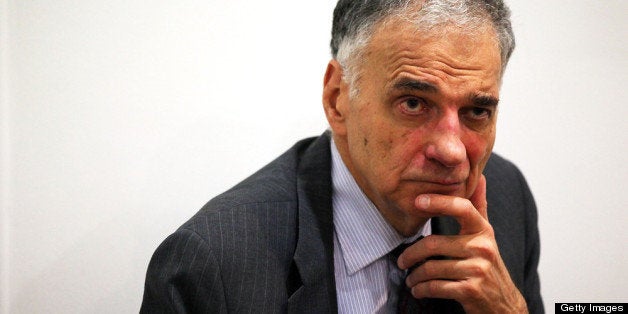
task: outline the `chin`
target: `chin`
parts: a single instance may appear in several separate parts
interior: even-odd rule
[[[431,218],[431,216],[426,216],[421,214],[415,207],[414,203],[416,196],[411,196],[413,197],[408,197],[401,200],[401,204],[395,205],[391,208],[396,208],[397,214],[394,214],[396,218],[396,222],[391,224],[399,233],[406,237],[415,235],[420,228],[425,224],[427,220]]]
[[[415,217],[408,218],[404,223],[402,230],[397,230],[399,233],[405,237],[410,237],[416,235],[417,233],[425,224],[430,218],[428,217],[424,218],[420,218],[415,216]]]

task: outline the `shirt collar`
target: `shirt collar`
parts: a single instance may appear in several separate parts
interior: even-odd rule
[[[332,158],[333,214],[335,231],[338,239],[348,274],[351,275],[386,255],[392,250],[402,243],[414,240],[420,236],[431,233],[430,221],[414,236],[406,238],[399,234],[383,217],[379,211],[358,186],[342,159],[332,138],[331,145]]]

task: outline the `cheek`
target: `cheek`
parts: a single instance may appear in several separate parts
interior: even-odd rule
[[[353,130],[354,138],[354,145],[359,145],[361,150],[374,162],[388,157],[395,137],[394,131],[386,119],[381,118],[382,114],[376,110],[376,104],[367,103],[354,111],[354,116],[358,117],[355,121]]]
[[[376,172],[380,169],[380,165],[386,157],[387,148],[381,138],[384,133],[381,131],[387,129],[378,120],[373,118],[376,116],[369,108],[368,104],[359,108],[354,108],[352,115],[352,119],[348,121],[348,139],[351,150],[352,158],[356,159],[355,161],[360,167],[362,172],[366,174]]]
[[[494,142],[495,136],[494,137],[494,131],[489,133],[481,135],[475,134],[465,141],[465,145],[470,165],[470,172],[467,184],[467,189],[465,197],[468,198],[472,196],[476,188],[479,177],[483,171],[486,164],[490,156]]]
[[[398,139],[395,146],[400,164],[398,166],[403,167],[411,163],[416,166],[421,166],[425,164],[426,160],[425,156],[422,152],[425,145],[424,141],[426,137],[426,133],[424,129],[419,128],[415,129],[405,130]]]
[[[465,145],[467,152],[472,168],[475,167],[482,169],[486,163],[489,157],[492,150],[495,138],[495,128],[493,127],[486,132],[479,134],[472,134],[465,139]]]
[[[369,125],[365,125],[362,133],[363,137],[361,142],[363,157],[368,160],[369,171],[373,174],[376,183],[380,190],[387,191],[396,189],[399,180],[402,173],[412,159],[414,150],[416,149],[412,142],[412,132],[400,129],[383,119],[373,119]]]

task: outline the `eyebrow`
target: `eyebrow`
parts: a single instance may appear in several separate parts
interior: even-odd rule
[[[437,93],[439,90],[437,86],[428,82],[420,80],[408,78],[402,78],[393,84],[392,88],[395,90],[416,91],[420,91],[433,93]],[[479,93],[474,93],[469,96],[469,100],[473,105],[483,107],[495,107],[499,104],[499,99],[493,96],[487,94]]]
[[[495,97],[489,95],[483,94],[473,94],[471,95],[470,95],[469,99],[474,105],[482,107],[495,107],[499,104],[499,99]]]
[[[407,78],[403,78],[393,84],[393,89],[402,90],[416,91],[433,92],[433,93],[438,92],[437,86],[427,82],[419,80]]]

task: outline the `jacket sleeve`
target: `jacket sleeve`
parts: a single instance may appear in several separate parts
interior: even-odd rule
[[[165,240],[156,250],[149,264],[146,277],[144,294],[140,313],[227,313],[223,287],[218,264],[212,255],[208,243],[195,232],[185,229],[180,229]]]

